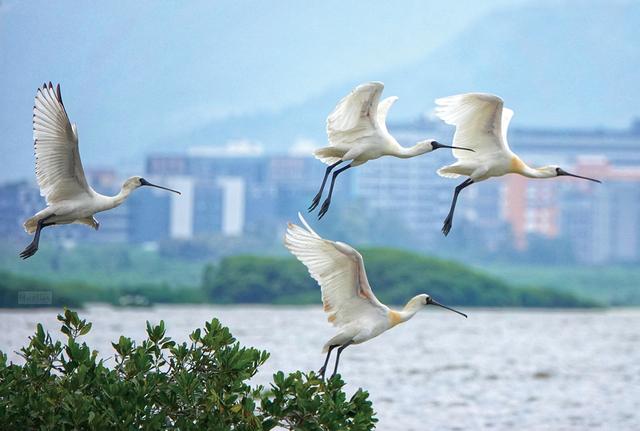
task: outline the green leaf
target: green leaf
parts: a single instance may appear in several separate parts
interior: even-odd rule
[[[303,430],[372,430],[376,422],[372,406],[365,391],[359,390],[349,399],[343,391],[344,382],[337,376],[325,383],[314,374],[275,372],[269,391],[261,386],[252,387],[248,381],[269,356],[267,352],[241,346],[216,318],[206,323],[204,330],[193,330],[190,343],[177,344],[165,336],[165,324],[147,325],[148,338],[138,345],[123,335],[112,345],[117,354],[115,361],[109,361],[109,354],[98,360],[99,354],[85,343],[79,344],[71,335],[88,333],[92,326],[68,309],[60,318],[63,324],[60,331],[68,336],[66,345],[52,339],[39,324],[29,345],[21,350],[25,360],[23,364],[6,366],[6,355],[0,352],[0,408],[3,429],[198,429],[269,430],[282,427]]]
[[[91,323],[87,323],[89,324],[84,325],[81,330],[80,329],[79,335],[85,335],[90,332],[92,325]]]

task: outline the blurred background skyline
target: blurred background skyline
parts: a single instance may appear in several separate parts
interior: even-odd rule
[[[438,177],[435,170],[453,159],[443,150],[411,160],[378,159],[340,178],[331,211],[322,222],[307,218],[324,236],[368,247],[392,247],[463,262],[499,277],[524,284],[571,291],[608,304],[639,304],[640,256],[640,87],[637,83],[640,66],[640,1],[620,0],[404,2],[195,2],[113,2],[99,5],[2,0],[0,4],[0,79],[6,88],[0,101],[0,126],[5,167],[0,174],[0,269],[58,280],[90,278],[76,260],[88,256],[88,248],[130,263],[130,274],[117,265],[102,274],[95,264],[83,262],[99,283],[108,284],[115,269],[122,283],[138,281],[143,272],[151,283],[200,284],[205,265],[236,254],[285,255],[281,240],[285,225],[308,206],[319,185],[325,166],[310,156],[312,148],[326,145],[325,118],[339,100],[361,81],[378,80],[385,82],[385,96],[401,96],[388,116],[389,129],[404,146],[429,137],[450,143],[454,130],[433,118],[433,98],[469,91],[498,93],[515,112],[508,137],[511,147],[531,165],[558,164],[571,171],[603,179],[603,185],[568,180],[540,181],[508,177],[488,181],[463,193],[452,234],[445,240],[439,231],[457,182]],[[102,227],[97,233],[82,226],[66,226],[44,232],[42,252],[28,262],[20,262],[15,254],[28,239],[21,227],[23,220],[42,207],[33,172],[31,109],[36,87],[49,80],[60,83],[70,120],[78,124],[81,154],[90,184],[100,193],[115,194],[126,177],[139,174],[182,191],[181,197],[143,189],[118,210],[96,215]],[[154,264],[131,264],[141,252],[158,257]]]

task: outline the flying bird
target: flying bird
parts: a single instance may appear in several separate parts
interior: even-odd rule
[[[482,93],[468,93],[438,99],[434,102],[438,105],[435,111],[436,115],[446,123],[456,126],[453,142],[454,146],[463,146],[473,149],[473,153],[453,149],[453,155],[458,159],[454,164],[440,168],[437,172],[441,176],[449,178],[468,177],[455,188],[449,213],[444,221],[442,231],[445,236],[450,232],[455,208],[459,193],[466,187],[489,178],[502,176],[508,174],[517,174],[531,178],[552,178],[562,176],[574,177],[600,183],[599,180],[570,173],[555,165],[534,168],[530,167],[511,151],[507,142],[507,130],[514,111],[504,107],[503,99],[495,95]]]
[[[338,328],[338,333],[324,344],[323,351],[327,353],[325,361],[319,372],[323,379],[332,350],[337,349],[337,356],[332,376],[336,374],[341,353],[348,346],[362,343],[379,335],[391,328],[410,319],[421,309],[427,305],[434,305],[451,310],[467,318],[465,314],[439,303],[426,294],[421,294],[414,297],[399,311],[393,310],[379,301],[374,294],[368,281],[362,256],[358,251],[347,244],[323,239],[307,224],[302,215],[298,215],[305,228],[289,223],[284,242],[286,247],[307,267],[310,275],[320,284],[324,311],[329,315],[328,320]]]
[[[77,128],[75,124],[71,124],[63,104],[59,83],[55,91],[50,81],[37,90],[33,112],[33,131],[36,163],[35,170],[41,195],[46,199],[47,207],[25,221],[24,228],[27,233],[34,234],[33,240],[19,255],[24,259],[29,258],[37,252],[42,229],[49,226],[75,223],[87,225],[97,230],[100,226],[93,214],[114,208],[122,204],[132,191],[142,186],[152,186],[180,194],[178,191],[153,184],[138,176],[131,177],[125,181],[119,193],[112,197],[97,193],[87,184],[79,153]]]
[[[336,179],[339,174],[347,170],[383,156],[391,156],[401,158],[409,158],[421,155],[439,148],[456,148],[440,144],[434,140],[423,140],[408,148],[401,146],[397,141],[388,131],[386,125],[386,119],[389,109],[398,98],[394,96],[380,101],[384,86],[382,82],[370,82],[358,86],[348,95],[339,102],[327,119],[326,129],[330,146],[314,150],[314,156],[327,165],[320,189],[312,201],[309,211],[313,211],[319,204],[328,178],[332,170],[344,162],[350,162],[336,170],[333,174],[328,194],[318,214],[319,218],[323,217],[329,208]],[[458,151],[474,151],[469,149],[459,147]]]

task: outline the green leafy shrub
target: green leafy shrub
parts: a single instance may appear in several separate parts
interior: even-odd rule
[[[178,344],[165,335],[164,321],[155,327],[147,323],[147,338],[139,344],[123,336],[113,346],[115,350],[115,366],[107,367],[96,351],[78,340],[91,330],[91,323],[81,320],[75,312],[67,310],[57,318],[62,322],[61,332],[66,336],[66,343],[53,340],[40,323],[30,343],[19,352],[26,362],[22,365],[7,363],[7,355],[0,351],[0,415],[4,429],[68,430],[73,429],[136,429],[155,430],[166,429],[195,430],[270,430],[278,427],[291,430],[372,430],[376,421],[367,393],[359,389],[349,400],[343,390],[344,384],[338,376],[325,383],[312,372],[308,374],[296,372],[286,376],[280,372],[275,374],[270,389],[249,386],[248,381],[269,357],[267,352],[240,346],[228,330],[216,318],[190,335],[190,341]]]

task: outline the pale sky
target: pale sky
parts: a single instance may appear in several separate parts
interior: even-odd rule
[[[91,162],[114,143],[129,140],[132,146],[149,145],[156,140],[181,134],[216,118],[258,111],[280,109],[323,92],[335,85],[411,63],[447,41],[472,21],[495,8],[514,3],[508,0],[474,1],[345,1],[336,0],[317,2],[285,1],[192,1],[188,2],[124,1],[99,2],[2,0],[0,8],[0,79],[3,95],[0,99],[0,146],[14,169],[2,170],[0,178],[25,177],[27,167],[32,167],[31,134],[31,109],[36,88],[44,81],[61,82],[65,103],[73,121],[78,124],[82,155]]]

